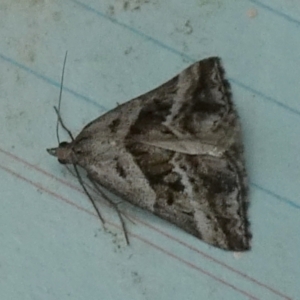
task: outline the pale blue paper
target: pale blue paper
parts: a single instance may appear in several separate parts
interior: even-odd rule
[[[300,266],[299,262],[300,236],[300,125],[299,79],[300,75],[300,3],[296,0],[283,1],[229,0],[197,0],[103,1],[89,0],[82,2],[74,0],[58,1],[35,0],[21,1],[2,0],[0,4],[0,124],[1,131],[0,162],[1,181],[0,238],[0,299],[32,300],[79,299],[174,299],[300,299]],[[241,255],[222,251],[209,246],[167,223],[139,210],[125,206],[134,223],[127,220],[131,245],[125,246],[122,231],[108,224],[108,232],[104,232],[87,199],[80,191],[80,185],[44,149],[57,145],[55,134],[55,114],[52,107],[57,104],[63,59],[66,49],[69,54],[66,69],[62,108],[62,115],[69,128],[76,134],[85,124],[106,111],[161,84],[195,61],[214,55],[222,57],[243,126],[250,185],[251,206],[249,211],[253,235],[252,250]],[[119,224],[114,212],[104,207],[105,217],[114,224]]]

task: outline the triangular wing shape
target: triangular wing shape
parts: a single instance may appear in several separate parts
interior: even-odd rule
[[[244,164],[240,123],[231,99],[230,89],[221,66],[219,58],[213,57],[195,63],[175,77],[161,86],[116,108],[88,124],[70,145],[73,154],[72,161],[82,166],[99,183],[127,200],[133,204],[146,209],[210,244],[228,250],[242,251],[250,248],[250,235],[247,217],[247,180]]]

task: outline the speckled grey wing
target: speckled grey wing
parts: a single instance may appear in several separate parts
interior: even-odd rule
[[[211,58],[197,63],[188,68],[167,84],[169,93],[159,96],[159,88],[152,102],[142,108],[136,121],[131,127],[126,139],[127,150],[131,153],[156,194],[156,202],[154,206],[154,213],[209,243],[218,247],[230,250],[242,251],[250,248],[250,236],[247,215],[247,179],[244,166],[243,151],[240,124],[232,102],[228,83],[225,79],[223,70],[218,58]]]
[[[241,251],[249,249],[249,236],[246,212],[247,208],[246,197],[246,191],[241,184],[241,178],[236,166],[229,158],[218,158],[207,155],[190,155],[141,144],[130,145],[130,150],[133,154],[136,162],[140,167],[156,195],[156,200],[153,209],[155,214],[167,220],[208,243],[221,248],[230,250]]]
[[[106,187],[125,198],[132,203],[146,209],[178,226],[208,243],[224,249],[239,251],[248,250],[250,237],[247,215],[247,181],[244,165],[240,125],[237,115],[232,103],[228,82],[224,79],[224,73],[218,58],[210,58],[194,64],[166,83],[154,90],[120,106],[87,125],[75,140],[84,140],[80,147],[82,160],[78,163],[84,167],[93,178]],[[87,155],[88,159],[84,159],[85,152]]]

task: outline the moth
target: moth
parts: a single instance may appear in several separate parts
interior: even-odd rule
[[[224,71],[219,57],[211,57],[195,63],[170,80],[153,90],[123,104],[108,112],[86,125],[75,139],[70,142],[61,142],[57,148],[47,149],[50,154],[57,157],[60,164],[71,164],[84,168],[89,178],[134,205],[144,209],[176,225],[182,229],[209,244],[226,250],[239,251],[249,250],[251,236],[247,215],[248,201],[248,186],[244,160],[240,121],[233,103],[229,84],[225,77]]]

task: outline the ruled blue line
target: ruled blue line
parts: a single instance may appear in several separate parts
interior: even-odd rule
[[[9,63],[15,66],[20,68],[29,73],[51,85],[57,88],[60,88],[60,82],[55,81],[50,78],[45,76],[40,73],[35,71],[28,67],[4,55],[0,53],[0,58]],[[256,188],[262,191],[280,201],[295,208],[300,209],[300,205],[293,201],[287,198],[281,196],[257,184],[252,182],[251,185]],[[94,105],[98,107],[104,111],[108,111],[106,110],[108,109],[87,97],[80,94],[70,89],[66,88],[63,89],[65,90],[81,100],[83,100]],[[266,96],[265,96],[259,92],[258,92],[253,89],[242,84],[241,85],[241,86],[247,89],[251,92],[257,94],[262,97],[267,98],[271,98]],[[281,103],[277,104],[282,107]],[[273,100],[270,102],[274,102]],[[231,80],[234,81],[236,80]]]
[[[290,23],[292,23],[296,25],[296,26],[300,26],[300,20],[298,20],[290,16],[275,9],[256,0],[247,0],[272,13],[280,17],[281,17]]]
[[[148,41],[149,41],[162,48],[191,62],[195,62],[195,59],[177,50],[142,32],[105,14],[104,13],[94,9],[88,5],[76,0],[69,0],[82,7],[82,8],[95,14],[102,18],[106,19],[119,26],[126,29]],[[233,78],[228,79],[233,83],[252,93],[257,95],[266,100],[294,114],[300,115],[299,111],[278,101],[271,97],[264,94],[241,82]],[[0,54],[0,58],[7,62],[11,63],[13,65],[18,67],[51,85],[60,88],[60,82],[55,81],[48,77],[2,54]],[[287,204],[295,208],[300,209],[300,205],[289,199],[281,196],[255,183],[251,183],[252,186],[262,191],[278,200]],[[247,0],[249,1],[285,19],[285,20],[298,26],[300,25],[300,21],[299,21],[260,2],[255,0]],[[104,111],[108,111],[105,107],[88,97],[64,86],[63,90],[86,102],[90,103]]]
[[[40,79],[51,85],[55,87],[60,88],[61,83],[50,78],[18,62],[11,58],[0,53],[0,58],[5,61],[15,66],[16,66],[32,75],[39,79]],[[79,93],[71,89],[64,86],[62,90],[71,94],[77,98],[85,101],[97,107],[102,111],[107,111],[107,108],[106,108],[100,104],[90,98]]]
[[[172,53],[180,56],[188,61],[193,62],[197,61],[196,60],[185,54],[169,46],[150,36],[128,25],[113,18],[98,10],[97,10],[86,4],[76,0],[68,0],[76,4],[84,9],[93,13],[100,17],[110,21],[115,24],[130,31],[131,32],[141,37],[146,40],[151,42],[157,45],[162,48],[167,50]]]
[[[274,104],[279,107],[284,109],[299,116],[300,116],[300,111],[297,110],[289,106],[284,104],[277,100],[271,97],[266,95],[261,92],[254,89],[247,85],[246,85],[239,81],[233,78],[228,78],[229,81],[237,85],[254,94],[261,97],[261,98]]]
[[[300,209],[300,204],[296,203],[296,202],[289,199],[285,197],[283,197],[261,186],[255,183],[251,182],[250,186],[251,185],[259,190],[260,190],[269,195],[275,198],[281,202],[282,202],[291,206],[297,209]]]
[[[148,41],[150,41],[156,45],[168,51],[185,59],[190,62],[196,62],[196,59],[177,50],[148,35],[124,23],[120,22],[114,18],[111,17],[100,11],[96,10],[90,6],[81,2],[77,0],[68,0],[78,5],[84,9],[93,13],[100,17],[110,21],[115,24],[122,27],[139,36]],[[273,103],[278,106],[290,112],[300,116],[300,111],[288,106],[273,98],[264,94],[233,78],[228,78],[231,82],[263,98],[263,99]],[[250,1],[256,1],[254,0],[247,0]],[[271,10],[275,12],[277,10]]]
[[[47,83],[57,88],[60,88],[60,82],[57,82],[47,77],[16,61],[2,54],[0,54],[0,58],[9,63],[24,70],[25,71],[33,75],[39,79],[43,80]],[[256,188],[262,191],[278,200],[287,204],[295,208],[300,209],[300,205],[293,201],[287,198],[281,196],[257,184],[252,182],[251,185]],[[67,88],[63,89],[80,99],[90,103],[96,106],[102,110],[107,112],[107,108],[101,105],[87,97]],[[271,98],[266,96],[265,96],[251,88],[248,87],[241,84],[241,86],[247,89],[251,92],[259,95],[264,98]],[[290,108],[283,107],[286,109],[290,110]],[[282,107],[281,103],[277,104]],[[273,100],[270,102],[274,102]],[[231,80],[234,81],[236,80]]]
[[[254,89],[233,78],[228,78],[230,82],[235,84],[252,93],[278,106],[279,107],[284,109],[299,116],[300,116],[300,111],[297,110],[291,107],[286,105],[271,97],[266,95],[261,92]],[[55,87],[60,88],[60,82],[54,80],[18,62],[13,59],[6,56],[0,53],[0,58],[7,62],[11,63],[13,65],[18,67],[40,79]],[[109,109],[105,107],[92,99],[77,92],[64,86],[63,90],[75,96],[75,97],[93,105],[99,108],[103,112]]]

